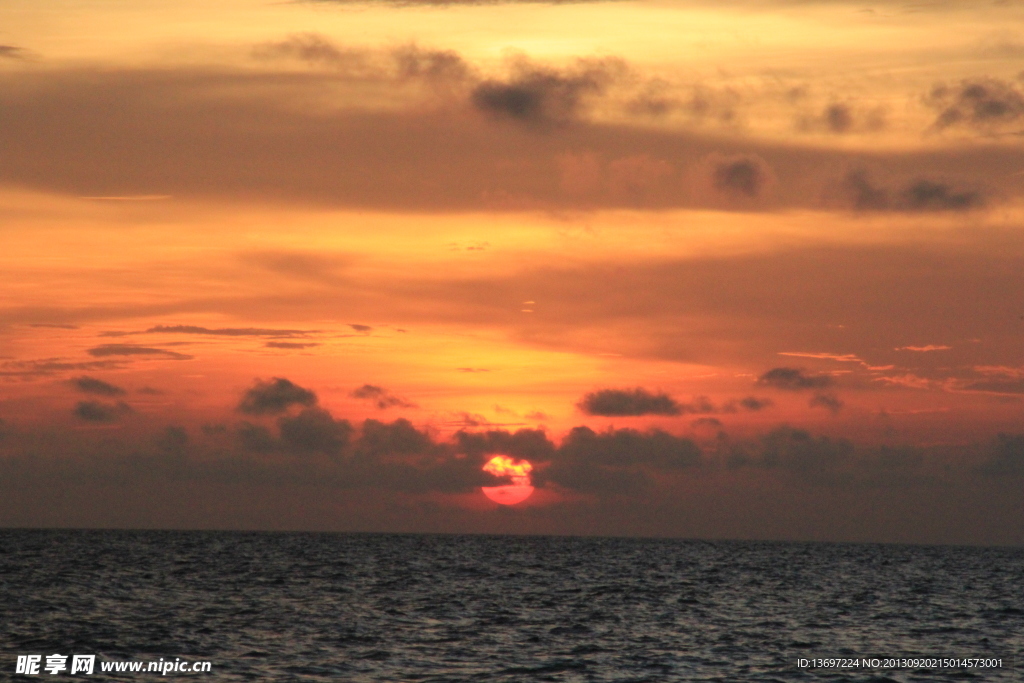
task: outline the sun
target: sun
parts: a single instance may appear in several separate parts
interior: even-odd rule
[[[511,478],[512,483],[508,485],[489,487],[481,487],[482,492],[491,500],[501,505],[514,505],[523,501],[530,497],[534,491],[529,473],[533,470],[532,464],[525,460],[513,461],[510,457],[502,455],[496,455],[484,465],[483,470],[496,476]]]

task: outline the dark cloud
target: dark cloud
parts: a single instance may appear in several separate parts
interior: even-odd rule
[[[705,396],[695,396],[690,403],[680,404],[680,409],[682,413],[704,414],[717,412],[720,410]]]
[[[580,426],[572,429],[559,447],[555,462],[568,461],[611,467],[628,467],[643,465],[666,471],[692,467],[700,463],[701,451],[691,440],[673,435],[658,429],[643,432],[632,429],[610,429],[604,432],[596,432],[588,427]]]
[[[281,413],[296,405],[310,407],[316,404],[318,399],[315,393],[299,386],[284,378],[273,378],[268,381],[257,380],[254,385],[246,391],[238,407],[239,412],[251,415],[264,415]]]
[[[0,182],[54,192],[91,196],[115,194],[169,194],[185,198],[272,198],[279,201],[394,210],[437,210],[608,207],[636,206],[638,198],[630,191],[601,191],[610,168],[599,165],[595,192],[567,193],[559,179],[558,159],[568,153],[612,160],[650,160],[644,174],[687,159],[704,159],[715,152],[734,161],[722,165],[719,183],[728,190],[715,189],[713,168],[699,178],[709,192],[682,192],[669,175],[644,188],[643,204],[652,208],[688,206],[721,208],[722,196],[745,203],[769,195],[777,207],[820,207],[827,190],[835,184],[834,169],[863,163],[864,155],[841,149],[724,138],[681,127],[665,128],[616,123],[591,124],[583,120],[589,98],[601,95],[610,106],[628,78],[597,90],[585,84],[604,82],[581,66],[562,70],[532,67],[490,81],[477,93],[483,104],[496,111],[520,97],[522,117],[576,116],[570,140],[563,135],[534,135],[518,126],[494,126],[466,105],[462,91],[438,97],[450,106],[425,103],[417,87],[395,94],[408,106],[368,112],[355,93],[339,96],[339,106],[330,115],[289,105],[297,94],[313,96],[344,87],[336,73],[211,69],[0,72],[1,148],[5,150]],[[992,196],[1016,196],[1021,190],[1012,175],[1020,169],[1014,150],[995,146],[873,153],[871,162],[903,178],[965,177]],[[15,322],[66,318],[66,310],[16,310]],[[335,266],[306,272],[307,278],[336,286],[344,283]],[[197,310],[169,308],[162,304],[147,307],[156,315]],[[83,132],[69,140],[63,133],[71,124]],[[398,85],[389,79],[376,84],[391,93]],[[889,198],[894,205],[907,200],[899,191]],[[225,128],[217,122],[232,119],[237,125]],[[290,266],[293,275],[302,270],[296,262]],[[123,116],[108,116],[115,107]]]
[[[1024,379],[1018,378],[991,378],[982,380],[968,382],[961,387],[961,390],[1009,394],[1024,394]]]
[[[105,403],[97,401],[82,401],[78,402],[74,410],[74,415],[85,421],[105,423],[112,422],[124,415],[133,412],[130,406],[122,401],[115,404]]]
[[[639,387],[631,390],[610,389],[600,390],[586,394],[577,405],[580,410],[589,415],[614,416],[669,415],[679,415],[682,411],[681,405],[666,393],[653,393]]]
[[[471,76],[471,69],[456,52],[448,50],[428,50],[415,45],[406,45],[387,51],[376,51],[340,46],[321,35],[313,33],[291,35],[283,41],[266,43],[253,49],[253,56],[262,59],[295,59],[314,65],[329,67],[348,77],[371,79],[419,80],[436,83],[447,82],[459,82]]]
[[[320,346],[319,343],[282,342],[276,341],[269,341],[264,344],[265,347],[283,349],[293,349],[298,350]]]
[[[861,210],[884,210],[890,208],[890,194],[887,189],[875,186],[871,181],[866,171],[858,169],[848,173],[844,181],[844,185],[851,198],[854,208]]]
[[[614,2],[621,2],[626,0],[380,0],[381,3],[394,7],[434,7],[441,8],[463,6],[487,6],[509,4],[563,5],[568,4],[596,4]],[[349,5],[354,4],[367,4],[368,0],[302,0],[305,2],[327,4]]]
[[[105,344],[88,349],[87,353],[93,356],[99,357],[112,356],[134,356],[138,355],[147,356],[158,356],[166,359],[183,360],[187,360],[193,358],[192,356],[162,349],[135,345],[131,344]]]
[[[722,412],[731,413],[736,413],[741,408],[752,411],[759,411],[770,407],[775,404],[770,398],[764,397],[759,397],[749,396],[738,400],[736,399],[731,399],[725,402],[721,408]]]
[[[401,418],[391,423],[387,423],[371,419],[364,421],[358,441],[355,445],[355,454],[361,458],[379,458],[415,454],[426,454],[435,450],[435,444],[428,434],[416,429],[407,419]]]
[[[853,455],[853,447],[850,442],[843,440],[833,440],[823,436],[815,437],[804,430],[787,427],[780,427],[763,437],[760,461],[763,466],[772,469],[780,469],[805,475],[819,475],[836,471],[846,465]]]
[[[715,188],[722,192],[753,198],[760,195],[769,177],[769,172],[765,163],[762,159],[752,156],[741,155],[715,159],[712,171],[712,180]]]
[[[84,393],[88,393],[111,397],[126,394],[125,390],[122,388],[98,379],[86,376],[71,379],[71,384],[76,388]]]
[[[368,333],[373,330],[372,326],[367,325],[363,324],[349,324],[349,327],[354,330],[361,333]]]
[[[79,326],[75,325],[68,324],[46,323],[33,323],[28,326],[38,328],[68,329],[79,329]]]
[[[757,384],[764,386],[770,386],[778,389],[793,390],[799,390],[829,387],[835,382],[830,375],[813,375],[805,373],[802,369],[785,367],[777,367],[764,373],[757,379]]]
[[[264,426],[243,422],[237,428],[237,435],[242,446],[245,450],[257,453],[269,453],[280,449],[281,445],[279,441],[272,433],[269,429]]]
[[[853,125],[853,117],[849,107],[845,104],[835,103],[828,106],[824,113],[823,118],[829,130],[835,133],[844,133],[849,131]]]
[[[316,330],[283,329],[263,328],[208,328],[199,326],[183,325],[158,325],[145,330],[144,333],[151,334],[186,334],[220,336],[252,336],[287,337],[306,336],[316,332]]]
[[[110,369],[115,369],[121,365],[116,361],[96,361],[74,362],[61,359],[37,359],[35,360],[17,361],[13,360],[0,363],[0,377],[20,377],[27,378],[43,376],[72,371],[92,371]]]
[[[922,178],[911,181],[901,190],[895,190],[878,185],[872,182],[866,171],[859,169],[850,172],[844,180],[844,186],[851,199],[854,208],[861,210],[934,211],[953,211],[973,209],[983,205],[983,197],[977,191],[956,190],[946,183]]]
[[[774,404],[772,400],[768,398],[760,398],[752,396],[749,396],[742,399],[738,402],[740,406],[748,410],[757,411],[770,407]]]
[[[1010,434],[1000,433],[990,448],[990,453],[987,460],[980,469],[983,473],[994,476],[1010,476],[1019,477],[1024,476],[1024,434]]]
[[[526,424],[522,422],[495,422],[490,420],[484,415],[477,413],[471,413],[467,411],[455,414],[455,419],[444,422],[444,425],[462,428],[489,427],[516,426]]]
[[[580,60],[574,68],[564,71],[559,71],[534,65],[522,60],[515,63],[512,77],[507,80],[485,80],[475,87],[471,94],[471,102],[479,110],[488,114],[532,124],[563,122],[576,118],[581,112],[588,97],[602,93],[612,81],[622,75],[626,68],[622,60],[607,59],[603,60]]]
[[[384,388],[379,386],[369,384],[365,384],[349,393],[354,398],[371,401],[378,409],[383,410],[393,407],[401,407],[406,408],[415,407],[414,404],[404,399],[393,394]]]
[[[292,58],[311,63],[328,65],[353,70],[366,70],[370,68],[367,51],[362,50],[341,48],[323,36],[311,32],[289,36],[286,40],[263,44],[254,48],[253,55],[260,59]]]
[[[0,45],[0,59],[13,59],[20,60],[28,58],[28,51],[20,47],[9,45]]]
[[[826,409],[836,415],[843,407],[844,403],[835,393],[826,393],[822,392],[816,394],[809,400],[808,405],[811,407],[818,407]]]
[[[903,196],[907,210],[963,210],[973,208],[981,204],[981,197],[975,192],[958,192],[951,189],[947,184],[926,180],[918,180],[905,189]]]
[[[990,131],[1009,125],[1017,125],[1024,117],[1024,95],[1015,83],[993,78],[967,79],[954,86],[944,84],[935,86],[926,98],[926,102],[939,112],[934,124],[936,128],[943,129],[955,126],[965,126],[984,131]]]
[[[513,433],[503,430],[491,430],[483,432],[474,432],[458,431],[455,436],[457,451],[485,460],[494,454],[507,455],[516,459],[526,459],[532,462],[545,462],[554,458],[555,446],[548,438],[544,430],[520,429]]]
[[[734,444],[726,465],[732,468],[753,467],[775,472],[800,483],[847,491],[855,489],[862,493],[873,488],[894,488],[904,493],[920,487],[933,485],[944,476],[956,478],[970,475],[977,456],[962,450],[955,452],[909,446],[857,446],[848,440],[811,435],[808,431],[782,425],[752,443]],[[954,469],[953,461],[961,461]]]
[[[459,82],[469,78],[472,72],[471,68],[456,52],[449,50],[432,50],[424,49],[414,45],[408,45],[394,50],[391,54],[398,76],[403,79],[421,79],[431,82]]]
[[[866,110],[857,108],[845,102],[831,102],[818,113],[812,115],[806,114],[799,116],[797,123],[798,129],[805,131],[819,131],[837,135],[842,135],[855,132],[875,132],[886,128],[886,116],[885,109],[881,107]]]
[[[340,454],[347,446],[353,431],[351,424],[346,420],[335,420],[329,412],[320,408],[313,407],[305,409],[294,416],[283,416],[278,421],[281,440],[288,450],[302,452],[317,452],[332,455]]]
[[[550,466],[536,476],[535,481],[542,483],[549,481],[564,487],[582,492],[604,494],[635,494],[653,487],[652,471],[669,472],[698,466],[701,461],[701,451],[692,440],[675,436],[660,430],[644,432],[630,429],[610,430],[598,434],[587,427],[576,427],[567,435],[558,449]]]
[[[156,437],[155,444],[158,452],[164,456],[179,460],[183,460],[186,456],[186,451],[190,441],[187,431],[184,427],[172,425],[165,428],[163,432]]]

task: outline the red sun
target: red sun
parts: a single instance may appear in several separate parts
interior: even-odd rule
[[[483,470],[496,476],[503,477],[510,477],[513,482],[509,485],[490,487],[481,487],[482,492],[491,500],[501,505],[512,505],[522,502],[531,496],[534,491],[529,474],[533,468],[527,460],[514,461],[508,456],[496,455],[484,465]]]

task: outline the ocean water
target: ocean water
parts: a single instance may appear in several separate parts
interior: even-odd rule
[[[211,673],[167,674],[176,680],[359,681],[896,681],[1024,681],[1024,549],[546,537],[203,532],[0,530],[0,680],[153,680],[155,673],[101,673],[103,661],[211,661]],[[837,669],[800,667],[799,659],[1002,658],[1002,668],[865,667]],[[16,676],[17,655],[97,654],[95,674]]]

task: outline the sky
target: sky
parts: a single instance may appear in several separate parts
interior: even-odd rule
[[[5,0],[0,18],[0,526],[614,535],[698,538],[1024,545],[1024,28],[1024,2],[741,0],[722,1],[349,0]],[[483,469],[498,455],[528,466],[532,496],[503,506],[482,491],[519,482]]]

